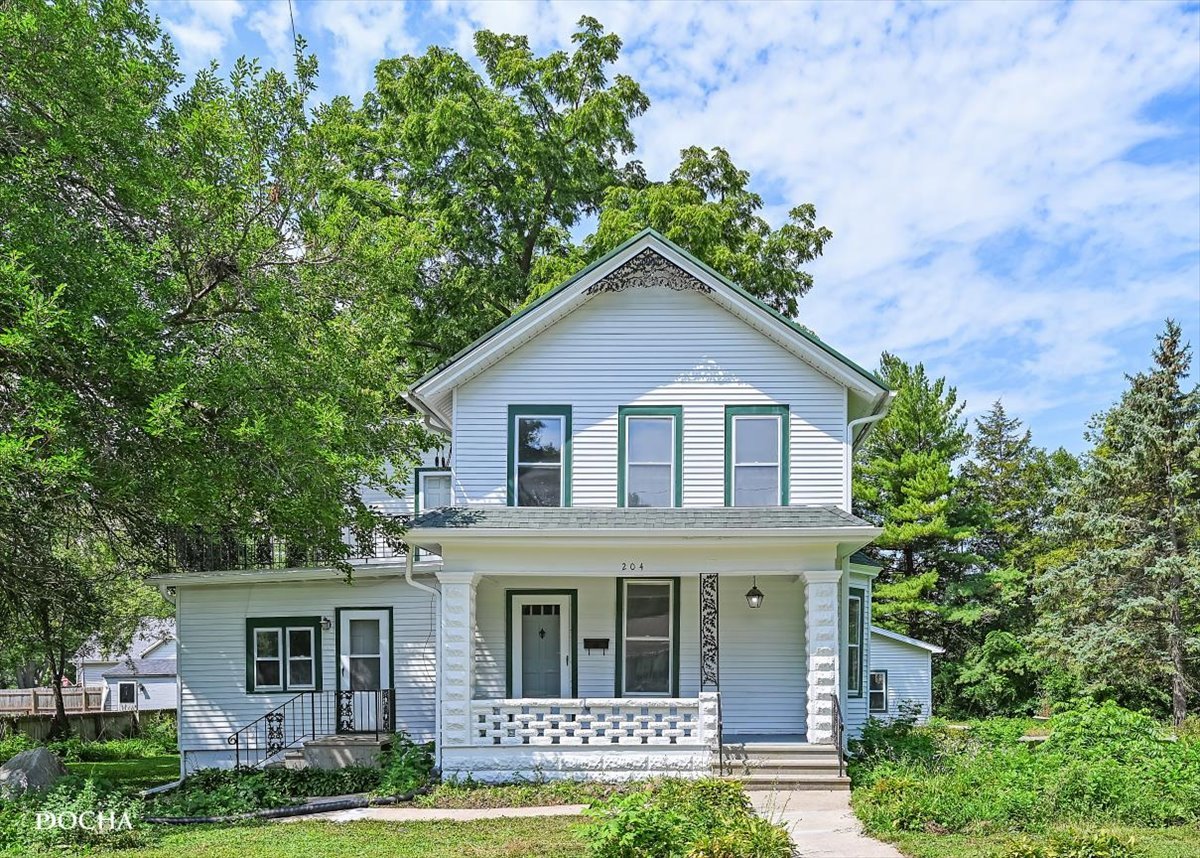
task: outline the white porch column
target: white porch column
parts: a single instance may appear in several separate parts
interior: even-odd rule
[[[472,573],[442,571],[437,573],[441,588],[441,662],[438,666],[442,673],[441,706],[441,746],[460,747],[471,744],[471,702],[474,685],[474,639],[476,588],[478,576]]]
[[[810,743],[829,744],[833,742],[833,705],[831,696],[837,693],[840,686],[839,656],[840,650],[840,618],[838,593],[841,570],[827,571],[806,571],[802,573],[805,581],[805,634],[807,681],[807,739]]]

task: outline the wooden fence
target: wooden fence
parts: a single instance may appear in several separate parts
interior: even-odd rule
[[[53,688],[28,688],[26,689],[0,689],[0,715],[52,714],[55,710],[55,697]],[[95,712],[101,709],[104,688],[97,686],[83,688],[76,686],[62,689],[63,701],[67,713]]]

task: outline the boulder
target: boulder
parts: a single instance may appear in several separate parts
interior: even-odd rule
[[[59,780],[68,775],[68,771],[56,755],[44,748],[37,748],[19,753],[0,766],[0,796],[11,797],[29,791],[41,793],[48,790]]]

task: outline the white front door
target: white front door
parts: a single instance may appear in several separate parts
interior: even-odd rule
[[[512,600],[512,695],[518,698],[568,698],[572,696],[571,666],[572,640],[570,597],[566,595],[531,595],[514,596]]]
[[[339,612],[338,648],[339,652],[339,732],[353,732],[374,731],[380,726],[382,702],[379,692],[392,688],[391,637],[389,611],[376,609],[346,609]]]

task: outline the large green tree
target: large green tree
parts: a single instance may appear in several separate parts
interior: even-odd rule
[[[1054,519],[1062,542],[1074,544],[1073,557],[1047,571],[1039,581],[1038,607],[1044,648],[1051,657],[1076,672],[1093,689],[1117,693],[1128,700],[1156,701],[1168,708],[1176,724],[1181,723],[1197,695],[1200,652],[1200,386],[1187,384],[1191,355],[1177,324],[1169,320],[1155,350],[1152,369],[1129,377],[1128,387],[1114,407],[1092,419],[1087,437],[1095,446],[1084,456],[1081,473],[1069,486]]]
[[[970,441],[957,392],[944,378],[931,379],[922,364],[911,365],[887,352],[882,356],[879,373],[897,393],[887,417],[879,423],[859,452],[855,465],[855,508],[861,515],[884,528],[872,549],[886,565],[874,590],[874,615],[880,623],[941,644],[960,655],[965,641],[947,620],[955,620],[954,608],[964,591],[979,586],[974,557],[967,544],[978,528],[980,515],[954,471],[968,451]]]
[[[380,222],[379,247],[402,246],[405,241],[390,241],[389,229],[420,229],[435,252],[423,261],[413,287],[395,297],[404,304],[413,364],[423,369],[436,364],[519,309],[529,294],[536,265],[546,256],[574,257],[569,231],[587,214],[597,212],[605,189],[620,181],[635,145],[630,122],[647,108],[649,101],[632,78],[608,75],[622,42],[591,17],[582,17],[573,38],[574,50],[535,56],[526,37],[479,31],[473,41],[482,72],[454,51],[432,46],[424,55],[382,60],[376,68],[375,85],[358,109],[342,97],[320,112],[319,132],[348,168],[348,177],[336,190],[365,218]]]
[[[169,95],[181,83],[170,46],[141,4],[122,0],[17,1],[0,5],[0,596],[23,627],[61,628],[46,639],[43,656],[57,685],[69,640],[97,622],[87,598],[163,564],[172,528],[277,534],[341,560],[344,529],[396,531],[396,526],[362,504],[360,485],[395,488],[388,461],[403,465],[429,439],[403,416],[405,313],[394,295],[409,258],[387,269],[388,279],[370,276],[371,231],[341,199],[324,193],[344,169],[310,127],[307,105],[316,69],[314,60],[300,53],[293,79],[242,60],[227,79],[208,69],[176,97]]]
[[[680,163],[665,182],[652,182],[633,172],[628,181],[605,190],[597,230],[586,242],[588,257],[595,258],[612,249],[642,228],[651,226],[783,314],[796,316],[800,299],[812,288],[813,278],[802,267],[816,259],[832,236],[830,229],[817,225],[815,206],[806,203],[790,209],[787,221],[775,229],[762,217],[763,199],[749,189],[750,173],[735,166],[727,150],[716,146],[710,153],[695,145],[682,150]]]

